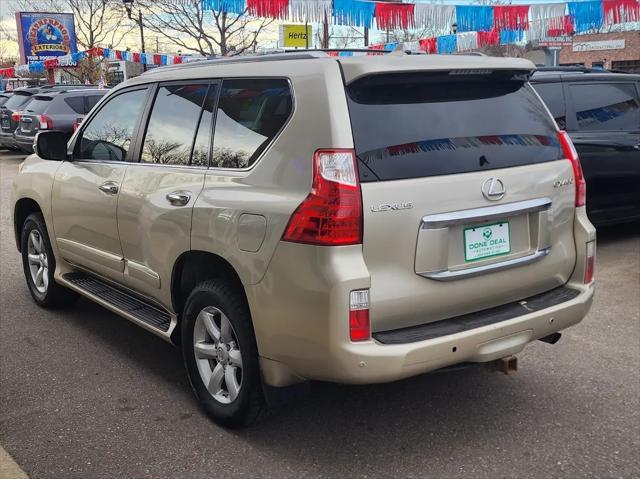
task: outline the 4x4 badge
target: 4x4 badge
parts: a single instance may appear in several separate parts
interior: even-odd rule
[[[491,201],[497,201],[503,198],[506,193],[506,189],[503,182],[498,178],[493,177],[484,181],[481,187],[482,195],[487,199]]]

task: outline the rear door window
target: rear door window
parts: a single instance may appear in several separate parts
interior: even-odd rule
[[[391,180],[489,170],[557,160],[562,157],[554,122],[530,86],[521,80],[486,75],[406,74],[370,75],[347,86],[349,108],[356,153],[361,165],[360,172],[361,181]]]
[[[565,100],[563,90],[563,84],[560,82],[556,82],[552,83],[543,83],[533,84],[533,86],[544,102],[550,111],[559,128],[565,130],[566,128],[566,116]]]
[[[145,163],[154,163],[170,165],[189,165],[193,144],[201,114],[203,104],[207,95],[209,84],[175,85],[160,86],[157,92],[144,140],[140,162]]]
[[[231,168],[246,168],[254,163],[285,124],[291,114],[292,108],[292,97],[288,81],[283,79],[234,79],[223,81],[222,87],[217,109],[212,160],[212,167]]]
[[[640,130],[640,105],[634,83],[607,83],[601,82],[592,84],[574,83],[569,85],[569,90],[572,98],[575,114],[576,129],[580,131],[613,131],[617,130],[630,131]]]

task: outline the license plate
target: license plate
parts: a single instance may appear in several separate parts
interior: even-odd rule
[[[472,227],[464,229],[465,262],[474,261],[496,256],[509,254],[511,250],[510,243],[510,234],[508,221]]]

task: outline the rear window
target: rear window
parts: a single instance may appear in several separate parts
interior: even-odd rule
[[[25,106],[25,110],[30,113],[40,114],[45,112],[45,111],[51,104],[52,97],[37,97],[37,95],[34,99]]]
[[[18,108],[24,104],[31,99],[32,94],[23,94],[15,93],[4,105],[7,109],[14,110]]]
[[[520,79],[510,79],[506,76],[483,75],[405,74],[367,76],[348,86],[347,91],[355,148],[360,165],[366,165],[359,168],[361,181],[393,180],[488,170],[532,164],[560,159],[562,156],[554,122],[529,85]]]

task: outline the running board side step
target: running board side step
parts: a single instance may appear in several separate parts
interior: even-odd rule
[[[81,272],[65,273],[61,278],[61,283],[88,298],[117,314],[162,337],[170,342],[170,337],[177,322],[177,317],[164,310],[109,283],[94,276]]]

